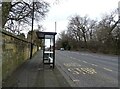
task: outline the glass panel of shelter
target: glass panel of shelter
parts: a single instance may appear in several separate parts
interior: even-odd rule
[[[54,69],[55,61],[55,35],[58,33],[54,32],[43,32],[37,31],[36,33],[39,39],[42,39],[42,43],[43,55],[42,54],[43,58],[43,63],[45,64],[52,64],[52,65]],[[45,62],[45,60],[47,60],[46,63]]]
[[[54,35],[45,35],[44,43],[44,47],[43,54],[44,55],[43,59],[43,63],[46,64],[53,64],[53,41]]]

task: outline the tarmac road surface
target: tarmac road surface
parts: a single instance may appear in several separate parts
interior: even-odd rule
[[[113,56],[101,54],[85,52],[78,52],[68,51],[64,51],[56,50],[56,65],[58,65],[59,69],[65,77],[68,82],[69,82],[72,87],[118,87],[118,58],[117,56]]]

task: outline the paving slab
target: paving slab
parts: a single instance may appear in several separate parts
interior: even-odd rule
[[[50,68],[50,66],[48,65],[43,65],[42,62],[42,58],[41,51],[38,51],[33,57],[33,58],[28,60],[19,67],[13,72],[11,76],[10,76],[5,80],[3,80],[2,85],[2,87],[70,87],[69,83],[66,80],[59,70],[56,64],[54,69]]]

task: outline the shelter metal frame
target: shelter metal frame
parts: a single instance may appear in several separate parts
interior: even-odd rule
[[[44,42],[42,49],[43,48],[43,64],[49,64],[50,66],[51,67],[52,64],[52,68],[54,68],[55,67],[55,36],[57,34],[56,32],[40,32],[40,31],[38,31],[36,33],[39,39],[43,39],[43,42]],[[50,40],[50,45],[48,49],[45,47],[45,40],[48,39]],[[46,49],[48,50],[46,51]],[[52,42],[52,45],[51,45]],[[46,62],[47,59],[47,62]],[[53,45],[53,46],[52,46]]]

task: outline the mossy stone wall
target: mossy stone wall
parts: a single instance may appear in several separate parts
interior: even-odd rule
[[[2,80],[6,79],[6,77],[8,77],[14,70],[28,59],[30,58],[30,43],[25,39],[19,40],[21,39],[17,39],[18,37],[16,39],[16,36],[8,32],[5,31],[3,32],[7,34],[2,34]],[[33,56],[34,54],[37,50],[37,46],[33,45]]]

